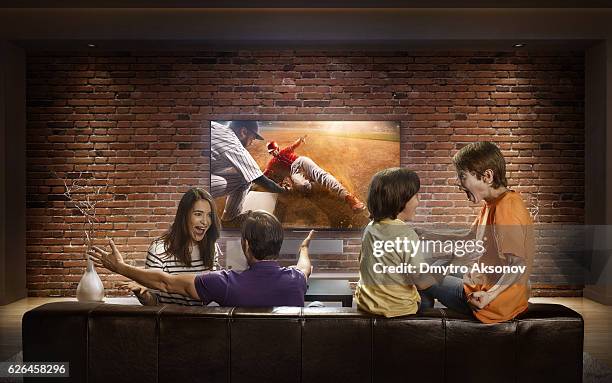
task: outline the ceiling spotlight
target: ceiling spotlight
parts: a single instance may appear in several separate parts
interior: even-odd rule
[[[92,43],[89,43],[86,45],[90,48],[95,48],[96,46],[96,45]]]
[[[512,46],[516,48],[521,48],[525,46],[527,44],[523,43],[517,43]]]

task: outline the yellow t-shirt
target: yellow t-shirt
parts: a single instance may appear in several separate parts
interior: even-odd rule
[[[477,219],[478,227],[485,227],[485,245],[486,253],[479,260],[482,264],[490,266],[507,265],[505,258],[508,253],[523,258],[524,262],[527,267],[526,271],[519,280],[500,293],[491,303],[482,309],[474,311],[474,315],[483,323],[495,323],[512,319],[519,314],[527,309],[530,290],[528,281],[535,251],[535,242],[533,228],[533,222],[519,194],[512,191],[507,191],[492,202],[486,203]],[[475,291],[487,291],[495,285],[501,275],[491,274],[469,274],[464,275],[464,290],[467,297]]]
[[[400,220],[392,220],[388,219],[377,222],[370,222],[365,228],[359,257],[360,263],[360,279],[356,288],[355,299],[358,307],[363,310],[378,315],[382,315],[386,317],[393,317],[417,313],[420,301],[420,296],[415,285],[415,280],[420,277],[418,273],[386,272],[380,273],[375,270],[382,270],[382,266],[393,267],[411,264],[418,270],[418,265],[422,260],[422,256],[419,251],[414,251],[414,246],[409,247],[407,252],[403,245],[401,251],[384,251],[383,256],[378,252],[384,250],[379,247],[377,252],[380,256],[374,256],[375,251],[376,241],[395,241],[398,237],[402,242],[409,241],[418,241],[418,236],[412,228]]]

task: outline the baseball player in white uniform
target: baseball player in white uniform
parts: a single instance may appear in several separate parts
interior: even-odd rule
[[[287,191],[264,175],[256,162],[246,148],[256,139],[264,140],[258,133],[258,126],[256,121],[232,121],[228,126],[212,121],[211,126],[211,195],[216,198],[227,195],[224,211],[221,218],[224,221],[231,221],[241,213],[243,203],[253,182],[270,192],[279,193]]]

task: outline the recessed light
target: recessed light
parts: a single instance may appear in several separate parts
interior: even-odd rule
[[[517,43],[512,46],[516,48],[521,48],[525,46],[527,44],[523,43]]]
[[[86,45],[90,48],[94,48],[97,46],[95,44],[91,43],[90,43]]]

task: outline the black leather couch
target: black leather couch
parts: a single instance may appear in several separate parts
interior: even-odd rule
[[[116,383],[161,382],[314,382],[352,383],[393,382],[483,382],[487,383],[520,382],[581,382],[582,376],[583,320],[579,314],[561,305],[534,304],[516,320],[492,325],[485,325],[445,309],[433,309],[422,315],[387,319],[366,314],[350,308],[296,308],[288,307],[255,309],[212,307],[189,308],[170,305],[153,307],[63,302],[43,305],[26,313],[22,321],[24,361],[70,361],[70,377],[53,380],[60,382]],[[37,383],[45,381],[39,377],[24,380]]]

